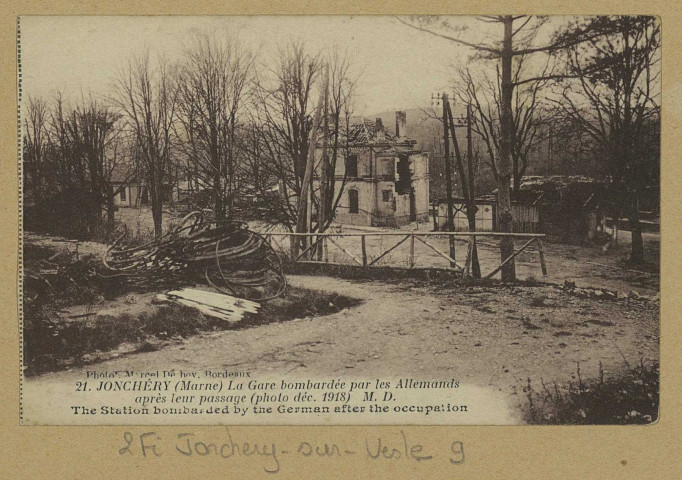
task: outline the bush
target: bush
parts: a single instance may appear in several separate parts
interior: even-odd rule
[[[600,361],[599,368],[599,377],[587,380],[582,379],[579,365],[573,381],[561,386],[554,382],[549,387],[541,380],[541,390],[536,390],[529,379],[527,384],[523,389],[527,397],[527,403],[522,407],[524,419],[528,424],[574,424],[578,425],[635,424],[648,424],[656,421],[658,417],[659,399],[659,365],[656,361],[649,364],[640,359],[640,364],[633,368],[626,364],[624,370],[607,379]]]

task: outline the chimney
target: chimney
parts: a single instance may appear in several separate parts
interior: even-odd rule
[[[395,111],[395,123],[396,121],[395,129],[395,133],[397,138],[407,137],[406,116],[406,112],[402,111]]]
[[[385,136],[384,127],[381,118],[376,118],[375,123],[375,138],[377,141],[381,141],[385,140]]]

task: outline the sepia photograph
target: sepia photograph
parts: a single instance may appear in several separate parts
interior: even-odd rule
[[[27,16],[18,18],[20,263],[19,276],[22,373],[21,422],[28,425],[193,424],[222,425],[649,425],[659,418],[661,79],[661,22],[657,16],[588,16]]]

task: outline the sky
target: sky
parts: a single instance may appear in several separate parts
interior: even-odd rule
[[[50,96],[59,89],[67,98],[79,98],[82,91],[105,95],[110,90],[113,76],[125,61],[146,47],[165,54],[171,60],[179,57],[184,42],[192,32],[229,32],[237,35],[246,45],[261,52],[260,61],[265,63],[276,47],[292,40],[303,40],[311,52],[335,45],[351,53],[356,70],[361,74],[357,92],[355,115],[368,115],[386,111],[429,106],[432,93],[448,90],[451,81],[453,64],[464,63],[472,52],[468,48],[409,28],[390,16],[234,16],[230,17],[128,16],[24,16],[20,19],[23,87],[24,95]],[[469,17],[454,17],[453,22],[475,27],[466,32],[467,38],[501,34],[501,26],[482,24]]]

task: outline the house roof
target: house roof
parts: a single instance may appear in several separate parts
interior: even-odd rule
[[[605,200],[608,183],[605,179],[589,177],[580,175],[553,175],[549,176],[524,176],[521,181],[518,194],[512,194],[512,201],[519,203],[546,204],[571,204],[585,206],[601,203]]]
[[[350,145],[385,144],[396,146],[410,146],[415,145],[416,141],[403,137],[398,138],[392,133],[381,125],[377,126],[377,122],[365,119],[359,122],[351,124],[349,129],[348,140]],[[383,138],[379,133],[383,133]]]
[[[581,175],[550,175],[548,176],[537,175],[533,176],[525,176],[521,178],[520,190],[555,190],[577,185],[588,185],[605,186],[608,182],[604,179],[589,177]]]
[[[351,124],[349,132],[349,143],[354,144],[359,144],[376,143],[377,139],[377,132],[376,123],[368,120],[363,120],[362,122]],[[395,136],[384,129],[385,143],[393,143],[395,140]]]

